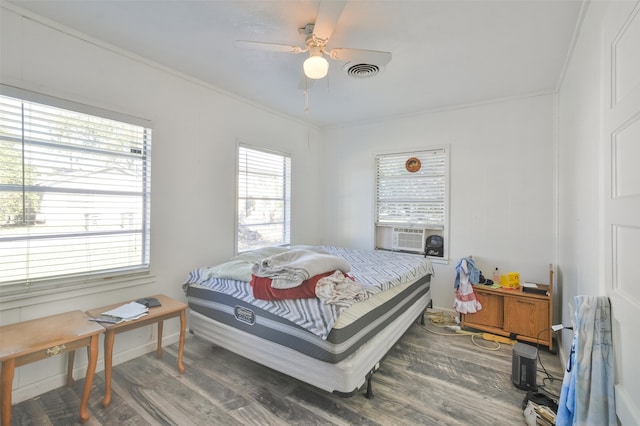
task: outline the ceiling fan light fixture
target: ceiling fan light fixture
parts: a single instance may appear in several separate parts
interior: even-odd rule
[[[320,79],[325,78],[328,72],[329,63],[323,56],[319,55],[312,55],[304,61],[303,66],[304,73],[308,78],[313,79]]]

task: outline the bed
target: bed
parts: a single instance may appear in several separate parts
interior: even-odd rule
[[[387,352],[416,320],[423,320],[424,311],[430,304],[430,280],[433,270],[431,263],[422,256],[393,252],[356,249],[328,246],[295,246],[291,247],[272,247],[244,253],[218,265],[194,269],[183,286],[189,305],[189,331],[197,337],[319,388],[343,396],[351,396],[367,383],[367,397],[372,397],[371,379]],[[357,284],[357,296],[337,300],[307,296],[301,298],[265,300],[261,294],[256,292],[259,278],[252,274],[257,266],[266,259],[287,255],[297,250],[338,258],[347,263],[349,268],[344,274]]]

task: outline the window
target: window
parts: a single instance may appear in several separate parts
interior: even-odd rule
[[[446,258],[447,248],[448,198],[448,155],[445,147],[420,151],[376,155],[376,207],[375,211],[376,243],[377,248],[396,249],[423,252],[428,238],[433,235],[437,236],[428,241],[442,241],[444,246],[437,257]]]
[[[290,200],[291,160],[289,156],[281,154],[253,148],[240,144],[238,150],[238,170],[237,251],[240,252],[263,247],[290,244]]]
[[[147,127],[104,117],[115,114],[1,85],[0,108],[0,260],[0,285],[32,283],[51,279],[119,272],[146,270],[149,264],[150,196],[150,164],[151,130]],[[90,115],[86,111],[103,113],[103,115]]]

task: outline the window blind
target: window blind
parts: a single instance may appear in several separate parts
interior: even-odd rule
[[[143,269],[149,266],[151,128],[80,112],[83,106],[78,104],[78,111],[8,96],[0,96],[0,285],[89,274]]]
[[[253,148],[240,144],[238,150],[238,209],[237,246],[238,252],[269,246],[290,244],[290,213],[291,161],[290,157],[286,155]]]
[[[447,174],[446,153],[445,149],[437,149],[417,152],[388,154],[376,156],[376,226],[393,226],[397,225],[414,226],[420,226],[433,229],[444,229],[445,224],[446,196],[446,178]],[[406,167],[406,162],[411,156],[420,160],[421,166],[419,170],[413,173],[408,171]]]

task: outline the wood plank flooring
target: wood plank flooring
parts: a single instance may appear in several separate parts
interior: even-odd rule
[[[177,344],[165,347],[163,360],[159,360],[151,353],[113,367],[112,405],[105,410],[101,404],[104,388],[104,371],[96,374],[89,402],[90,418],[86,425],[400,425],[525,425],[521,405],[526,392],[516,388],[511,381],[512,346],[504,345],[497,351],[484,350],[475,345],[469,336],[440,336],[427,331],[445,332],[429,323],[425,326],[414,324],[390,352],[373,378],[374,399],[366,399],[362,392],[350,398],[342,398],[325,392],[190,336],[186,340],[184,359],[186,371],[182,376],[177,372]],[[71,387],[63,387],[15,405],[12,412],[12,425],[77,425],[80,400],[84,380],[79,380]],[[558,357],[541,348],[539,357],[547,371],[558,379],[545,383],[547,391],[559,394],[563,372]],[[538,372],[538,386],[543,383],[544,373]],[[490,347],[495,343],[476,339],[479,343]]]

